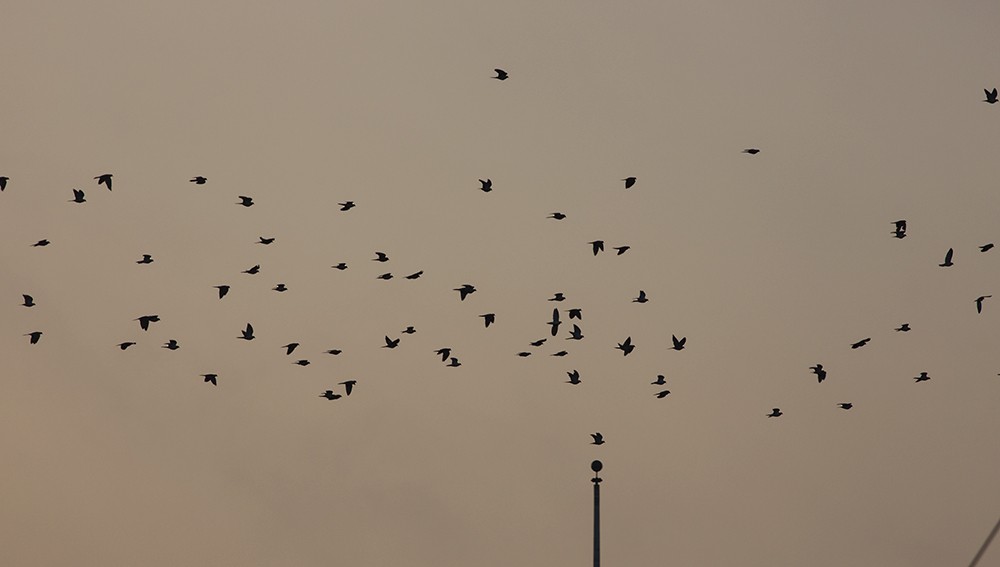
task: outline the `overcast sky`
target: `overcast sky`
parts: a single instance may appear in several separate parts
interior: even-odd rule
[[[0,456],[0,553],[10,565],[227,565],[574,566],[591,562],[591,460],[602,459],[602,546],[605,565],[880,566],[967,565],[999,516],[1000,252],[977,248],[1000,239],[997,140],[1000,106],[985,103],[983,90],[1000,86],[1000,4],[993,2],[311,2],[99,2],[6,2],[3,9],[0,174],[10,178],[0,197]],[[352,394],[330,402],[319,395],[347,380],[358,381]],[[447,368],[434,350],[448,346],[462,366]],[[553,307],[565,321],[556,338],[548,334]],[[907,219],[906,239],[892,238],[893,220]],[[628,357],[614,347],[628,336],[637,347]],[[155,314],[161,319],[142,332],[135,318]],[[467,283],[478,289],[463,302],[453,289]],[[256,328],[253,342],[237,339],[248,322]],[[821,384],[808,368],[818,363],[829,373]],[[684,351],[671,350],[671,336],[688,337]],[[92,178],[112,172],[112,192]],[[566,340],[573,322],[585,338]],[[954,267],[938,267],[953,247]],[[996,548],[981,563],[1000,565]],[[215,285],[232,286],[220,301]]]

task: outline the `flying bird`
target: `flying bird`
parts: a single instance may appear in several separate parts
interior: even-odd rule
[[[24,335],[30,337],[30,344],[34,345],[38,343],[40,338],[43,333],[39,331],[35,331]]]
[[[33,298],[31,295],[23,294],[22,293],[23,301],[22,305],[26,307],[32,307],[36,305],[34,302]]]
[[[341,207],[339,211],[348,211],[352,208],[356,206],[356,204],[352,201],[346,201],[342,203],[337,203]]]
[[[81,190],[75,189],[72,189],[74,197],[71,202],[79,203],[83,203],[86,201],[84,197],[84,192]]]
[[[779,408],[773,408],[771,413],[766,415],[768,416],[766,417],[779,417],[783,414]]]
[[[274,237],[266,238],[262,236],[260,236],[258,241],[257,243],[259,244],[268,245],[274,242],[276,238]]]
[[[393,274],[391,272],[387,272],[380,275],[376,277],[376,279],[385,280],[389,280],[393,278]]]
[[[679,339],[674,335],[672,335],[673,350],[679,351],[685,349],[686,337]]]
[[[239,204],[245,207],[249,207],[253,205],[253,201],[252,197],[244,196],[239,196],[237,197],[241,200],[236,204]]]
[[[522,357],[522,358],[525,357],[531,356],[532,353],[527,351],[517,352],[517,356]]]
[[[640,290],[639,293],[638,297],[634,298],[631,302],[636,302],[641,304],[644,303],[648,302],[648,300],[646,296],[646,293],[642,290]]]
[[[940,267],[949,267],[953,266],[952,257],[953,259],[953,248],[949,248],[945,256],[943,264],[939,264]]]
[[[254,275],[258,273],[259,273],[260,268],[259,264],[241,272],[242,273],[244,273]]]
[[[597,445],[601,445],[605,443],[603,436],[600,432],[595,433],[591,434],[593,441],[591,444]]]
[[[558,212],[553,212],[546,218],[557,220],[562,220],[566,218],[567,217],[564,213]]]
[[[436,350],[435,353],[441,356],[442,363],[443,362],[447,361],[451,354],[451,349],[446,347],[442,348]]]
[[[325,351],[326,354],[330,354],[335,356],[341,354],[343,351],[339,349],[330,349]]]
[[[846,410],[850,410],[853,406],[853,404],[851,403],[838,403],[837,405],[842,409]]]
[[[986,102],[990,104],[995,104],[998,99],[998,93],[997,88],[993,88],[993,90],[991,91],[984,89],[985,94],[987,98],[982,102]]]
[[[460,294],[460,300],[464,301],[464,300],[468,295],[473,293],[477,291],[475,287],[469,284],[464,284],[459,288],[455,288],[454,291],[458,291]]]
[[[623,179],[621,180],[624,181],[624,189],[628,189],[635,185],[637,177],[632,176]]]
[[[412,280],[418,279],[424,273],[423,270],[421,270],[416,272],[409,275],[405,276],[405,279]]]
[[[566,372],[569,378],[568,383],[573,384],[581,384],[580,376],[579,372],[575,369],[571,372]]]
[[[571,332],[569,337],[567,337],[567,340],[581,340],[584,336],[579,326],[574,324]]]
[[[507,72],[506,71],[502,69],[497,68],[493,70],[498,74],[496,76],[492,77],[501,81],[506,80],[509,76]]]
[[[862,347],[866,345],[871,339],[870,337],[861,340],[857,342],[851,344],[851,348],[853,349],[857,349]]]
[[[353,390],[353,388],[357,381],[355,380],[347,380],[338,384],[345,386],[345,394],[350,396]]]
[[[543,338],[529,343],[531,346],[536,347],[540,346],[545,343],[547,339]]]
[[[623,343],[619,343],[615,349],[622,350],[623,356],[627,356],[629,354],[633,351],[635,347],[631,341],[630,335]]]
[[[253,326],[249,323],[247,323],[246,328],[241,331],[241,336],[237,338],[248,340],[252,340],[255,338],[253,332],[254,334]]]
[[[568,310],[568,315],[569,319],[577,319],[582,320],[582,308],[572,308]]]
[[[663,390],[654,395],[660,399],[664,398],[671,393],[670,390]]]
[[[921,372],[919,376],[915,377],[914,378],[915,382],[917,383],[930,380],[930,377],[929,377],[927,372]]]
[[[592,241],[587,244],[591,244],[594,257],[600,252],[604,250],[604,241],[601,240]]]
[[[148,331],[149,325],[152,322],[159,322],[159,315],[144,315],[134,320],[139,321],[140,326],[143,331]]]
[[[166,348],[170,350],[176,350],[180,348],[177,341],[173,339],[170,339],[169,341],[162,346],[162,348]]]
[[[898,220],[893,222],[895,228],[892,233],[896,239],[903,239],[906,235],[905,233],[907,229],[907,222],[904,218],[904,220]]]
[[[9,177],[5,176],[0,176],[0,192],[2,192],[6,187],[8,180],[9,182]]]
[[[982,309],[983,301],[988,298],[992,298],[992,295],[984,295],[984,296],[977,297],[975,301],[976,305],[977,313],[981,313]]]
[[[824,369],[822,364],[817,364],[814,366],[810,367],[810,370],[816,375],[818,379],[818,383],[822,383],[827,376],[827,371]]]
[[[219,299],[222,299],[228,293],[230,289],[230,285],[218,285],[216,286],[212,286],[219,290],[218,291]]]
[[[568,355],[568,351],[562,350],[561,351],[551,354],[551,356],[563,357],[567,355]]]
[[[911,329],[909,323],[904,323],[899,326],[901,327],[893,329],[897,332],[909,332]]]
[[[665,376],[663,375],[657,375],[657,377],[656,381],[652,382],[651,385],[665,385]]]
[[[336,269],[337,269],[342,271],[347,269],[347,267],[348,267],[346,263],[341,262],[333,266],[330,267]]]
[[[112,174],[103,174],[93,178],[97,181],[98,185],[104,184],[110,192],[112,189]]]
[[[214,385],[215,386],[217,386],[217,374],[203,374],[199,376],[202,376],[204,379],[204,383],[210,383]]]
[[[559,327],[561,323],[558,309],[553,309],[552,320],[548,323],[551,328],[551,334],[553,337],[557,335]]]
[[[326,390],[325,392],[319,395],[319,397],[323,397],[329,400],[335,400],[341,398],[342,396],[333,392],[332,390]]]
[[[481,184],[480,190],[484,192],[488,192],[492,191],[492,180],[488,178],[487,180],[479,179],[479,181]]]
[[[451,357],[449,363],[445,366],[450,367],[456,367],[461,366],[461,364],[457,358],[453,357]]]
[[[988,244],[981,245],[979,246],[980,252],[986,252],[993,248],[994,247],[994,243],[986,243]]]
[[[42,247],[47,246],[51,243],[47,239],[42,239],[35,243],[30,246],[34,247]]]
[[[623,245],[623,246],[614,247],[613,249],[617,251],[616,255],[618,256],[622,255],[630,249],[631,247],[627,245]]]
[[[414,334],[416,331],[414,327],[415,326],[407,326],[403,331],[402,329],[401,333],[408,334]]]
[[[199,185],[203,185],[207,182],[207,178],[202,176],[196,176],[189,181],[191,182]]]
[[[750,154],[751,155],[755,155],[761,151],[757,148],[747,148],[742,151],[742,153]]]
[[[301,366],[308,366],[310,363],[310,361],[305,359],[301,359],[294,362],[292,363]]]
[[[143,254],[141,259],[135,262],[138,264],[149,264],[153,262],[151,255],[147,254]]]
[[[489,313],[478,316],[484,318],[485,328],[487,328],[495,322],[495,313]]]
[[[386,254],[382,252],[377,251],[375,252],[376,258],[371,259],[373,260],[371,261],[385,262],[389,260],[389,258]]]
[[[394,339],[390,339],[387,335],[384,338],[386,344],[382,348],[388,348],[392,349],[397,347],[400,341],[400,338]]]
[[[299,346],[299,343],[295,342],[293,342],[280,347],[285,349],[286,351],[286,355],[291,355],[295,349]]]
[[[123,351],[132,346],[136,344],[135,342],[130,342],[126,341],[128,342],[122,342],[115,346],[118,346]]]
[[[561,292],[556,292],[552,298],[548,299],[548,301],[555,301],[560,302],[565,300],[564,294]]]

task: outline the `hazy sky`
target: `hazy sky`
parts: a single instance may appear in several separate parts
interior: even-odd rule
[[[0,562],[11,565],[227,565],[574,566],[591,562],[591,459],[603,460],[602,543],[604,565],[879,566],[967,565],[1000,514],[1000,411],[1000,251],[979,252],[978,245],[1000,240],[997,140],[1000,106],[983,103],[983,89],[1000,86],[1000,4],[993,2],[774,2],[3,2],[0,175],[11,178],[0,198],[0,360],[4,361],[0,399]],[[569,324],[540,348],[553,307],[583,309],[583,341],[566,340]],[[353,395],[329,402],[318,395],[348,379],[358,380]],[[450,346],[463,365],[447,369],[433,350]],[[134,319],[150,313],[162,318],[144,333]],[[629,335],[637,347],[627,358],[613,347]],[[890,235],[897,218],[909,221],[905,240]],[[453,290],[466,282],[479,289],[463,302]],[[808,369],[819,362],[830,374],[821,385]],[[671,351],[671,335],[687,336],[687,349]],[[1000,565],[1000,549],[992,549],[980,565]],[[92,177],[113,172],[111,193]],[[608,249],[595,258],[587,242],[599,239]],[[385,335],[402,338],[398,349],[382,348]],[[86,191],[86,203],[71,203],[73,187]],[[250,321],[257,339],[236,339]],[[479,178],[493,180],[493,192],[479,192]],[[239,207],[237,195],[253,196],[254,207]],[[953,247],[954,267],[937,267]],[[233,287],[221,302],[213,285]],[[981,315],[973,300],[990,293]],[[43,331],[35,346],[23,334]],[[574,368],[583,383],[565,383]]]

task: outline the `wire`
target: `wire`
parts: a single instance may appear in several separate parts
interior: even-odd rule
[[[992,530],[972,561],[969,567],[975,567],[984,554],[993,539],[1000,530],[1000,520],[999,518]]]

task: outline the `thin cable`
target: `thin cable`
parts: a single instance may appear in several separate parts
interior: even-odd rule
[[[984,554],[993,539],[1000,530],[1000,518],[997,522],[976,555],[971,562],[969,567],[975,567]]]

